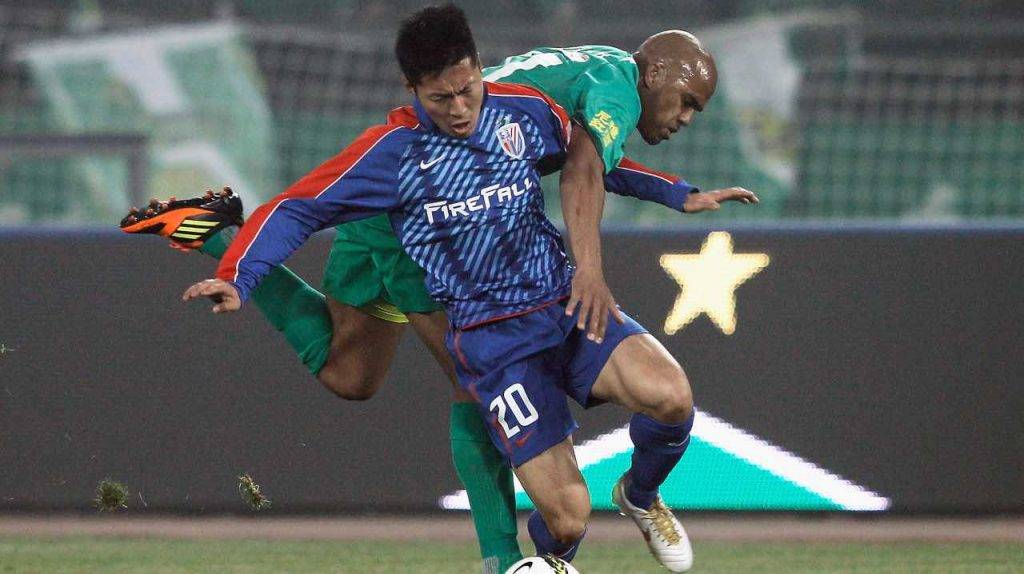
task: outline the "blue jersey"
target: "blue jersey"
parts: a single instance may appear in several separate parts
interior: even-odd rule
[[[432,297],[444,306],[454,327],[464,328],[528,311],[569,294],[572,271],[559,233],[545,216],[540,175],[561,166],[572,130],[566,112],[543,93],[529,87],[484,82],[485,95],[476,131],[467,139],[455,138],[440,132],[418,105],[392,111],[387,124],[369,129],[349,147],[253,213],[221,261],[217,276],[234,284],[244,301],[270,268],[281,263],[316,230],[387,212],[394,230],[410,257],[427,272],[427,287]],[[679,208],[691,188],[677,179],[628,162],[605,177],[605,186],[611,191],[652,199]]]

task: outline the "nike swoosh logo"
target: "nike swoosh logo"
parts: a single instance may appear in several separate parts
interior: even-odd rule
[[[443,159],[443,157],[439,157],[427,162],[420,161],[420,168],[425,170],[429,168],[439,162]]]
[[[536,429],[530,431],[522,437],[514,440],[517,446],[522,447],[529,439]]]

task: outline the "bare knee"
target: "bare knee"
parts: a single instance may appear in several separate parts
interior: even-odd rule
[[[583,495],[566,497],[564,503],[544,517],[549,530],[555,539],[564,544],[570,544],[582,537],[587,527],[591,510],[589,496],[584,488]]]
[[[359,382],[353,385],[342,387],[338,389],[330,389],[338,396],[343,399],[353,401],[363,401],[368,400],[375,395],[376,389],[371,387],[367,387],[364,383]]]
[[[317,375],[317,379],[330,391],[345,400],[363,401],[373,397],[385,380],[388,370],[404,328],[401,324],[391,323],[370,315],[361,310],[328,297],[328,304],[334,329],[328,359]]]
[[[341,368],[328,362],[317,375],[317,379],[329,390],[342,399],[354,401],[364,401],[373,397],[383,381],[368,371],[359,369]]]
[[[693,414],[693,398],[690,386],[682,370],[677,368],[674,372],[668,373],[662,378],[659,384],[659,399],[656,404],[652,406],[652,417],[660,422],[668,424],[677,424],[685,421]]]

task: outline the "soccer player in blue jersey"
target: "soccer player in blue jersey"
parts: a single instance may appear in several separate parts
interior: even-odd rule
[[[572,128],[565,111],[542,93],[528,87],[483,83],[475,49],[467,50],[466,38],[431,20],[431,12],[425,10],[422,18],[404,27],[398,41],[399,61],[415,95],[414,106],[393,111],[386,124],[369,129],[348,148],[253,213],[222,260],[217,278],[188,288],[185,299],[207,296],[219,299],[214,312],[236,311],[265,275],[318,229],[386,212],[409,255],[427,271],[429,292],[447,309],[452,328],[446,344],[456,360],[460,384],[478,400],[478,409],[491,423],[492,441],[508,456],[539,511],[530,519],[530,534],[539,550],[572,558],[584,533],[590,499],[571,452],[571,432],[576,427],[567,408],[566,395],[587,406],[612,401],[636,413],[630,427],[636,448],[632,468],[615,492],[641,507],[655,556],[673,571],[687,570],[692,556],[681,527],[657,496],[657,489],[683,453],[692,421],[692,401],[686,375],[658,342],[627,316],[610,324],[604,337],[585,338],[567,304],[573,276],[558,232],[544,217],[539,175],[558,166],[574,146],[587,145],[587,136],[571,138]],[[606,176],[604,185],[613,191],[638,176],[627,168]]]
[[[500,452],[491,445],[486,426],[477,413],[470,396],[458,387],[454,364],[443,344],[448,319],[425,290],[423,270],[407,256],[395,235],[387,215],[340,224],[325,271],[323,294],[282,266],[275,268],[252,293],[252,301],[274,327],[281,331],[308,369],[329,389],[344,399],[363,400],[372,397],[382,384],[405,323],[410,323],[456,388],[450,412],[450,437],[453,463],[468,495],[486,574],[502,570],[522,557],[517,543],[512,475]],[[483,71],[508,82],[533,86],[554,99],[572,117],[575,145],[567,157],[562,179],[563,205],[578,266],[566,313],[579,307],[578,324],[600,339],[611,310],[618,312],[602,277],[596,231],[605,184],[600,181],[605,170],[609,191],[631,195],[689,213],[718,208],[721,201],[757,202],[753,194],[740,188],[701,192],[678,177],[653,171],[622,156],[625,137],[634,127],[652,144],[686,124],[711,95],[714,79],[698,73],[713,71],[713,62],[693,36],[674,30],[651,37],[632,55],[608,46],[539,49]],[[156,233],[220,259],[241,220],[241,201],[227,190],[219,195],[160,203],[144,214],[134,212],[121,224],[128,233]],[[624,506],[623,510],[647,530],[646,508]]]

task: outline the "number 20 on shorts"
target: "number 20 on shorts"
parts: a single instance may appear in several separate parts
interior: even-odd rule
[[[539,416],[537,411],[530,401],[522,384],[517,382],[507,388],[502,395],[495,397],[489,406],[489,411],[494,412],[507,437],[510,438],[519,433],[522,427],[527,426],[537,421]],[[514,421],[509,421],[507,417],[511,413]]]

